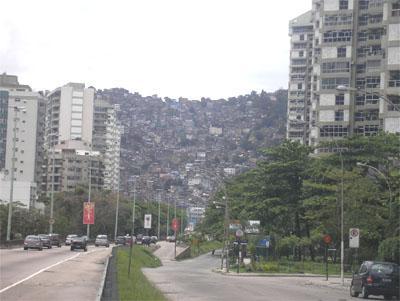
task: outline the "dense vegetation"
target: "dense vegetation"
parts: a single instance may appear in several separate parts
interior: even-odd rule
[[[278,146],[264,150],[266,159],[259,163],[258,167],[233,179],[226,183],[230,219],[240,220],[243,224],[248,220],[261,220],[261,234],[271,236],[271,252],[275,257],[292,256],[296,260],[301,260],[305,256],[313,260],[323,254],[324,246],[322,239],[324,234],[332,235],[333,241],[330,247],[340,250],[341,224],[341,186],[343,182],[345,260],[349,263],[352,259],[355,250],[348,250],[349,228],[360,228],[360,246],[358,253],[358,260],[379,258],[399,262],[400,231],[399,224],[399,188],[400,184],[399,159],[400,140],[398,136],[387,134],[381,134],[373,137],[354,137],[326,145],[326,147],[339,147],[343,151],[316,157],[312,155],[312,149],[298,143],[287,141]],[[206,216],[199,230],[218,239],[222,239],[224,210],[212,204],[206,211]],[[388,180],[392,193],[390,198],[388,186],[383,176],[372,169],[364,166],[357,166],[358,161],[377,168]],[[222,202],[223,190],[214,196],[215,202]],[[341,167],[341,157],[343,161],[343,174]]]
[[[86,225],[82,224],[83,202],[87,200],[87,189],[83,188],[78,188],[75,192],[61,193],[55,194],[54,203],[54,216],[55,222],[53,226],[53,232],[65,235],[73,233],[80,234],[86,234]],[[29,234],[48,233],[49,229],[49,206],[46,206],[46,210],[44,214],[34,209],[28,210],[16,202],[13,207],[11,238],[14,239],[21,238]],[[114,237],[116,205],[116,201],[117,197],[115,193],[107,192],[92,192],[91,201],[95,203],[95,224],[90,226],[90,236],[93,237],[98,234],[108,234],[110,238]],[[152,214],[152,227],[149,231],[148,235],[157,235],[158,202],[143,202],[138,199],[136,203],[135,220],[135,233],[146,233],[143,226],[144,220],[144,214]],[[130,233],[132,228],[132,215],[133,201],[125,198],[121,198],[119,204],[118,235],[124,235]],[[8,204],[0,204],[1,237],[5,239],[7,224]],[[166,236],[166,226],[168,209],[166,204],[161,204],[160,225],[160,232],[161,236]],[[174,207],[170,205],[169,216],[170,223],[174,215]],[[177,209],[177,218],[181,220],[182,210]],[[43,201],[48,205],[50,200],[46,199]]]

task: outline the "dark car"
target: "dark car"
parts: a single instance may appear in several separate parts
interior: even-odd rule
[[[79,237],[76,237],[72,238],[71,243],[71,248],[70,246],[71,251],[75,250],[76,249],[83,249],[85,253],[87,250],[87,240],[82,236]]]
[[[50,239],[52,247],[53,246],[61,247],[61,238],[59,234],[57,234],[51,233],[53,234],[49,234]]]
[[[40,234],[38,235],[41,240],[42,240],[43,246],[43,247],[47,247],[48,249],[52,248],[52,245],[49,235],[45,234]]]
[[[151,243],[151,237],[149,236],[143,236],[142,240],[142,244],[145,245],[149,246]]]
[[[143,234],[138,234],[136,238],[136,244],[142,244]]]
[[[43,243],[39,236],[33,235],[27,235],[24,241],[24,250],[28,250],[30,248],[37,249],[40,251],[44,250],[43,249]]]
[[[123,236],[117,236],[115,243],[117,245],[125,245],[125,237]]]
[[[361,264],[359,271],[353,275],[353,277],[350,288],[350,295],[353,297],[357,297],[361,294],[362,298],[368,298],[369,295],[383,295],[386,300],[390,300],[394,296],[399,297],[399,267],[397,264],[388,262],[366,261]]]

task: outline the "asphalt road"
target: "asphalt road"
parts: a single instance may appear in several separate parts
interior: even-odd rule
[[[162,292],[165,296],[171,300],[194,300],[198,301],[202,300],[227,300],[231,301],[235,300],[246,301],[258,300],[269,301],[289,301],[293,300],[300,301],[311,301],[315,300],[334,301],[356,300],[359,298],[350,298],[349,293],[348,286],[342,287],[339,280],[326,282],[325,280],[317,278],[289,277],[252,277],[229,276],[216,273],[211,270],[220,266],[220,257],[207,254],[195,259],[192,259],[179,262],[170,260],[163,260],[163,266],[156,269],[145,269],[143,270],[147,278],[155,284]]]
[[[96,300],[100,287],[106,260],[111,252],[111,248],[89,246],[87,253],[80,250],[71,252],[69,247],[64,246],[60,248],[44,249],[43,251],[31,250],[26,251],[22,249],[0,250],[0,300],[4,301],[11,300],[44,300]]]

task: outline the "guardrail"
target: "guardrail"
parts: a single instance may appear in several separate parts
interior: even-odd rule
[[[24,239],[19,239],[17,240],[1,241],[0,244],[0,249],[8,249],[18,247],[22,247],[24,242]]]

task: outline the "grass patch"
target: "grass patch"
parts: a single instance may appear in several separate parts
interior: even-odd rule
[[[133,254],[130,278],[128,278],[129,248],[119,247],[117,253],[117,273],[119,297],[121,301],[147,300],[151,301],[166,300],[166,299],[159,290],[154,287],[152,283],[150,283],[144,275],[141,270],[142,267],[148,267],[153,268],[161,266],[160,260],[154,256],[149,248],[135,245],[133,249]]]
[[[202,241],[204,242],[195,243],[191,243],[191,257],[193,258],[198,256],[212,251],[212,250],[221,249],[223,245],[222,242],[216,241]]]

